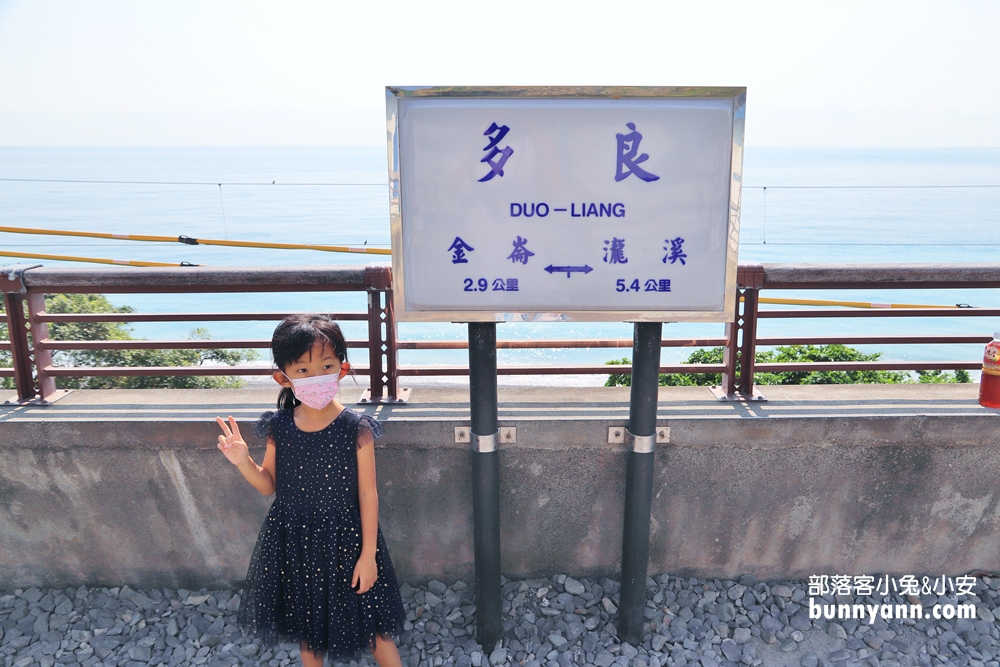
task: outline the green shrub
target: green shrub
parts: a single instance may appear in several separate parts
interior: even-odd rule
[[[851,371],[804,371],[754,374],[754,385],[849,384],[861,383],[870,384],[892,384],[913,382],[908,372],[872,370]],[[780,346],[774,351],[764,350],[756,352],[755,360],[759,363],[876,361],[882,357],[881,352],[867,354],[847,346],[834,344],[819,346],[806,345]],[[708,386],[721,384],[721,374],[698,373],[694,374],[659,374],[659,386]],[[957,371],[953,374],[941,371],[917,371],[919,383],[964,383],[972,381],[967,371]],[[723,347],[695,350],[684,363],[719,364],[723,362]],[[605,386],[631,386],[631,374],[611,374]],[[610,360],[608,364],[630,364],[628,357],[620,360]]]

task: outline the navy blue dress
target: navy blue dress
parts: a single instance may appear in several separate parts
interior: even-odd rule
[[[304,433],[295,426],[292,410],[263,413],[254,432],[261,440],[272,435],[276,449],[276,497],[264,520],[250,561],[237,618],[237,625],[260,638],[264,646],[274,646],[279,642],[305,642],[309,651],[335,659],[358,659],[363,651],[373,650],[376,634],[386,637],[400,634],[405,616],[393,567],[381,530],[377,532],[376,561],[378,576],[372,588],[360,596],[351,586],[351,580],[362,546],[356,450],[361,430],[377,439],[384,431],[375,419],[346,409],[325,430]]]

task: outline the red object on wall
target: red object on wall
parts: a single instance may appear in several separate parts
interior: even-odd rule
[[[986,347],[984,354],[979,400],[980,405],[989,408],[1000,408],[1000,332],[995,332],[993,339]]]

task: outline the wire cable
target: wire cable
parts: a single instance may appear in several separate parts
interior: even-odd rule
[[[149,262],[147,261],[129,260],[121,260],[101,258],[68,256],[47,254],[25,253],[15,253],[4,251],[0,251],[0,256],[17,258],[40,259],[62,261],[106,264],[132,266],[141,267],[192,267],[200,265],[185,262],[177,263]]]
[[[0,232],[23,234],[78,237],[151,242],[177,242],[188,245],[211,245],[235,247],[311,250],[330,252],[391,255],[391,250],[371,247],[352,247],[346,246],[238,241],[193,238],[183,235],[177,237],[165,236],[120,234],[61,230],[51,230],[4,226],[0,226]]]
[[[388,183],[334,182],[235,182],[163,181],[140,181],[120,180],[13,178],[0,177],[0,182],[23,182],[46,183],[148,185],[191,186],[270,186],[325,187],[388,187]],[[768,186],[743,185],[743,189],[918,189],[977,188],[1000,188],[1000,184],[914,184],[892,185],[790,185]]]
[[[78,184],[155,185],[181,186],[293,186],[308,187],[312,186],[335,187],[339,186],[354,187],[362,186],[381,187],[388,187],[388,183],[374,183],[300,182],[225,182],[169,181],[137,181],[115,180],[67,179],[6,178],[0,178],[0,182],[53,183]]]

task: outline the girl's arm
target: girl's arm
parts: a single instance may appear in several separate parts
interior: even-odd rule
[[[364,433],[357,449],[358,473],[358,489],[362,531],[362,546],[361,553],[352,578],[352,586],[358,586],[358,592],[363,593],[370,589],[377,578],[377,570],[375,559],[378,524],[378,502],[373,439],[370,434]]]
[[[276,449],[273,439],[269,437],[267,441],[263,466],[257,466],[248,454],[245,461],[237,466],[239,470],[251,485],[255,487],[261,494],[268,496],[275,493],[276,487],[275,462],[276,456]]]
[[[249,456],[248,448],[240,433],[239,428],[231,415],[227,422],[220,417],[215,418],[224,432],[220,435],[218,447],[239,470],[251,485],[264,495],[270,495],[274,493],[276,488],[276,481],[275,469],[276,451],[273,437],[268,437],[263,467],[257,466]]]

